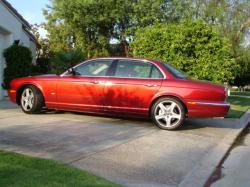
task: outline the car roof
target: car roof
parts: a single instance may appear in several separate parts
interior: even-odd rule
[[[133,57],[95,57],[97,58],[88,59],[91,60],[105,59],[118,60],[135,60],[146,61],[155,62],[158,60],[155,60],[147,58]]]

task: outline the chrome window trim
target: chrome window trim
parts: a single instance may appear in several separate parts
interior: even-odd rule
[[[109,76],[90,76],[76,75],[76,77],[93,77],[97,78],[98,77],[102,78],[105,77],[114,78],[118,78],[135,79],[143,79],[160,80],[167,79],[167,77],[160,67],[156,64],[152,63],[153,62],[145,59],[123,58],[97,58],[95,59],[90,59],[83,62],[73,67],[74,68],[75,68],[83,64],[87,63],[91,61],[102,60],[124,60],[139,61],[149,63],[153,65],[162,73],[163,77],[164,78],[143,78],[137,77],[139,78],[135,77],[125,77]],[[70,76],[72,75],[67,75],[67,71],[66,71],[59,76],[62,77]]]
[[[120,60],[126,60],[135,61],[139,61],[144,63],[148,63],[154,66],[160,71],[163,76],[163,78],[149,78],[151,77],[146,78],[134,77],[124,77],[114,76],[116,75],[110,77],[121,78],[127,78],[138,79],[136,78],[141,79],[155,79],[159,80],[166,79],[166,75],[164,73],[161,69],[162,68],[157,67],[159,66],[155,64],[148,60],[142,59],[144,60],[136,59],[130,59],[124,58],[126,59],[117,59],[119,63]]]
[[[114,59],[112,59],[106,58],[108,59],[104,58],[99,58],[95,59],[90,59],[80,63],[81,64],[78,64],[72,68],[76,68],[81,65],[87,63],[91,61],[104,60],[109,60],[114,61]],[[71,75],[67,75],[67,71],[66,71],[59,76],[63,76],[61,77],[65,76],[69,76]],[[98,77],[96,76],[89,76],[75,75],[78,77]],[[106,76],[98,76],[101,77],[108,77]],[[112,61],[111,65],[113,63]]]

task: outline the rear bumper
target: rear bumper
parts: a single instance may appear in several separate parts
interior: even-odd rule
[[[228,112],[230,108],[230,104],[226,102],[194,102],[188,101],[190,102],[187,102],[188,113],[188,117],[191,118],[197,118],[214,117],[225,117]]]

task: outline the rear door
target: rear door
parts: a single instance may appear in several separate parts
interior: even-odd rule
[[[153,64],[149,62],[137,60],[130,60],[124,59],[115,62],[113,74],[108,80],[105,85],[104,92],[105,98],[104,109],[111,111],[115,113],[128,113],[138,115],[148,115],[148,110],[150,106],[150,102],[161,86],[163,78],[163,75],[159,69]]]

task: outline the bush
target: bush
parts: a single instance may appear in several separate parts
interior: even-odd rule
[[[31,64],[33,65],[31,67],[31,71],[30,75],[34,76],[38,75],[47,74],[50,72],[50,62],[48,58],[38,58],[36,61],[36,65]]]
[[[230,53],[230,44],[228,40],[220,38],[217,33],[214,32],[211,26],[209,26],[199,19],[198,21],[187,21],[177,24],[162,24],[140,29],[136,32],[134,40],[131,45],[132,52],[134,56],[144,57],[156,59],[160,59],[168,63],[169,63],[185,72],[194,79],[201,79],[216,82],[223,82],[234,79],[236,73],[238,68],[234,59]]]
[[[237,75],[234,81],[231,82],[232,85],[243,86],[250,85],[250,48],[239,48],[237,52],[238,56],[237,57],[237,62],[240,66],[240,71]]]
[[[65,51],[56,53],[54,57],[51,60],[51,69],[52,73],[60,74],[62,73],[71,67],[75,66],[77,64],[85,59],[83,55],[80,51],[72,50],[70,51]]]
[[[6,61],[6,67],[4,70],[4,87],[5,89],[9,89],[10,85],[9,86],[10,81],[14,79],[19,77],[23,77],[27,76],[31,73],[32,59],[31,50],[30,52],[29,48],[16,44],[13,44],[13,45],[6,49],[5,49],[3,54]]]
[[[38,72],[42,74],[46,74],[50,72],[50,67],[51,69],[50,65],[50,61],[49,58],[37,58],[36,63],[37,68]]]

